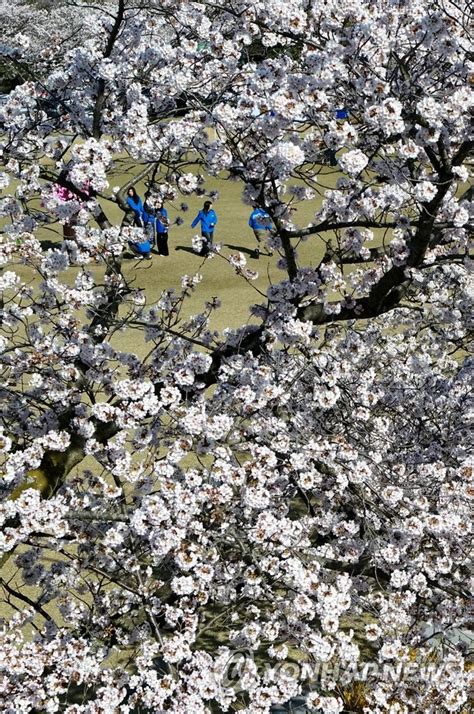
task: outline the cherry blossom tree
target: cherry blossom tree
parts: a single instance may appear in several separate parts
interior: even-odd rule
[[[67,0],[17,0],[13,3],[6,0],[0,0],[0,20],[2,24],[2,46],[8,53],[8,60],[0,63],[0,82],[6,86],[19,84],[35,75],[38,80],[41,74],[41,64],[35,68],[35,60],[41,54],[44,62],[46,57],[60,65],[64,52],[82,43],[85,38],[94,34],[98,15],[93,3],[83,2],[71,2]],[[15,45],[27,50],[28,54],[14,52]],[[103,11],[108,9],[108,3],[103,2]]]
[[[467,712],[468,670],[465,637],[469,624],[469,560],[472,471],[468,450],[469,362],[469,235],[472,230],[472,193],[469,189],[473,68],[468,3],[387,0],[339,2],[214,2],[118,0],[93,9],[96,27],[60,55],[31,40],[29,27],[1,47],[2,61],[30,69],[1,110],[1,338],[2,402],[0,448],[4,456],[1,548],[5,572],[17,569],[20,577],[2,576],[3,596],[15,613],[2,622],[2,710],[10,712],[269,712],[271,706],[303,694],[310,710],[326,712]],[[132,160],[157,194],[169,197],[204,192],[205,175],[239,183],[243,201],[267,210],[276,228],[269,242],[283,275],[252,308],[253,324],[218,334],[209,325],[219,300],[210,297],[201,314],[189,316],[186,302],[201,276],[183,276],[181,293],[167,289],[153,306],[122,274],[122,254],[137,230],[129,222],[124,197],[131,182],[111,190],[122,156]],[[229,255],[218,244],[206,259],[253,281],[243,255]],[[38,231],[55,222],[74,226],[74,235],[43,251]],[[121,331],[134,331],[148,346],[145,356],[118,348]],[[317,205],[311,223],[298,225],[296,207]],[[314,244],[315,260],[307,264],[300,258],[302,242]],[[111,224],[110,205],[124,209],[123,225]],[[43,110],[46,97],[58,107],[52,115]]]

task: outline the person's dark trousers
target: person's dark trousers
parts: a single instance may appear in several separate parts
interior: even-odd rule
[[[324,153],[325,159],[328,163],[329,162],[330,166],[337,166],[338,162],[335,150],[331,149],[328,148]]]
[[[77,236],[76,235],[76,230],[73,224],[69,223],[65,223],[63,226],[63,239],[66,240],[75,240]]]
[[[157,250],[159,255],[164,256],[169,256],[168,239],[168,232],[161,232],[163,233],[156,232],[156,244]]]
[[[208,232],[202,231],[201,235],[203,239],[203,244],[200,255],[207,255],[209,252],[210,247],[213,243],[213,232]]]

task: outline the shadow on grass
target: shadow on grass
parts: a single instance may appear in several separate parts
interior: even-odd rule
[[[181,251],[196,255],[197,256],[199,257],[195,250],[191,247],[179,245],[178,245],[173,249],[176,251]]]
[[[139,264],[143,263],[144,264],[152,264],[153,255],[152,254],[148,257],[140,255],[136,255],[130,252],[126,252],[121,256],[124,260]]]
[[[42,251],[46,251],[50,249],[58,249],[61,247],[62,241],[58,240],[43,239],[40,242],[41,247]]]
[[[230,244],[223,244],[224,246],[233,250],[237,250],[252,257],[256,257],[254,249],[251,249],[246,247]]]

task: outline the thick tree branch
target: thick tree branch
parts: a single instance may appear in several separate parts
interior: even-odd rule
[[[92,136],[96,139],[100,139],[101,135],[101,124],[103,109],[106,97],[105,92],[106,83],[104,78],[100,78],[98,84],[97,95],[93,113],[92,132]],[[117,13],[114,24],[110,32],[103,57],[108,59],[111,55],[117,38],[124,18],[125,4],[125,0],[119,0]]]

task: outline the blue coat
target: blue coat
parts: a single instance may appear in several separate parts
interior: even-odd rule
[[[152,244],[147,240],[144,241],[140,243],[133,242],[129,242],[137,252],[143,255],[146,255],[150,253],[152,249]]]
[[[146,222],[144,219],[144,209],[143,205],[142,200],[138,197],[136,202],[132,196],[127,196],[127,202],[128,206],[134,211],[136,221],[142,221]]]
[[[157,210],[155,218],[156,222],[156,230],[158,234],[168,233],[168,215],[167,211],[164,207],[158,210]],[[163,223],[159,218],[166,219]]]
[[[254,230],[272,230],[273,226],[269,214],[261,208],[255,208],[252,212],[249,219],[248,223],[250,227]]]
[[[217,222],[217,216],[214,210],[212,209],[207,212],[201,209],[191,225],[194,228],[201,221],[201,231],[205,233],[212,233]]]

